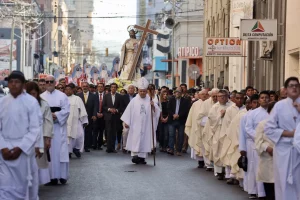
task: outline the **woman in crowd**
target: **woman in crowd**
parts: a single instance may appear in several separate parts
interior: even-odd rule
[[[127,93],[128,92],[124,89],[123,88],[120,92],[121,95],[126,95]]]
[[[56,89],[62,92],[64,92],[64,86],[62,84],[58,84],[56,87]]]
[[[40,184],[45,184],[50,182],[50,175],[48,167],[48,162],[50,162],[50,157],[49,150],[51,146],[51,139],[53,135],[53,120],[51,111],[49,106],[47,102],[40,97],[40,90],[38,84],[34,82],[28,82],[26,85],[26,92],[36,98],[40,105],[43,118],[42,121],[43,119],[41,126],[41,131],[42,131],[39,139],[37,140],[38,142],[36,146],[37,163],[39,168],[39,180]]]
[[[161,93],[160,99],[161,109],[162,109],[159,124],[160,132],[159,130],[159,135],[160,151],[162,152],[166,152],[168,143],[168,93],[165,91]]]

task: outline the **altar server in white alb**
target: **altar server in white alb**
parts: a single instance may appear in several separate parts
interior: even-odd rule
[[[38,200],[38,169],[35,157],[35,146],[37,139],[41,133],[42,115],[38,101],[33,97],[23,91],[25,79],[23,73],[19,71],[13,71],[8,78],[8,86],[10,90],[10,94],[1,98],[0,99],[0,147],[1,151],[0,156],[0,200],[14,200],[18,199],[34,200]]]
[[[248,194],[250,194],[250,198],[254,198],[256,195],[261,198],[266,196],[263,183],[259,181],[256,181],[256,175],[258,170],[259,162],[259,157],[255,149],[255,143],[256,129],[259,123],[269,117],[269,115],[267,111],[269,100],[269,93],[266,91],[262,91],[259,95],[259,101],[260,107],[259,107],[252,111],[247,116],[247,120],[245,128],[246,134],[247,155],[248,161],[247,178]]]
[[[147,89],[149,84],[147,80],[143,77],[138,80],[138,93],[134,99],[132,99],[124,112],[121,118],[121,120],[125,123],[125,127],[129,128],[129,132],[126,146],[126,150],[131,151],[132,162],[136,164],[146,164],[145,159],[153,147],[152,136],[153,138],[152,129],[153,129],[154,133],[155,133],[157,128],[158,122],[160,115],[160,110],[158,106],[152,102],[150,98],[147,94]],[[153,128],[152,127],[151,118],[151,112],[153,112]],[[154,140],[156,142],[155,134],[154,134]]]
[[[81,152],[83,151],[84,141],[84,132],[83,127],[87,125],[88,123],[88,116],[83,102],[81,98],[73,94],[73,89],[74,91],[75,86],[74,84],[70,84],[65,87],[65,92],[68,97],[70,104],[70,114],[67,123],[67,127],[69,143],[69,151],[70,155],[73,152],[79,159],[81,156]]]
[[[300,92],[299,81],[297,77],[290,77],[285,81],[284,86],[287,92],[287,98],[276,103],[264,128],[266,136],[274,143],[273,157],[274,169],[275,197],[279,200],[296,200],[300,199],[300,167],[299,163],[300,159],[299,146],[299,135],[300,129],[299,125],[300,119],[300,114],[296,107],[299,107],[300,98],[299,97]]]
[[[50,153],[51,160],[50,169],[50,173],[51,181],[48,185],[54,185],[58,184],[58,178],[61,184],[66,184],[69,174],[69,155],[68,148],[67,125],[67,121],[69,116],[70,110],[70,106],[68,98],[65,94],[55,89],[55,80],[53,76],[48,76],[46,79],[46,86],[47,90],[40,96],[47,101],[50,107],[52,114],[54,125],[54,133],[51,144]]]
[[[51,146],[51,139],[53,136],[53,120],[51,111],[49,106],[47,102],[40,97],[40,91],[39,87],[37,83],[32,81],[33,82],[30,82],[26,83],[26,92],[35,98],[36,98],[39,103],[43,118],[42,117],[43,123],[41,127],[41,134],[39,138],[38,139],[39,142],[36,143],[36,158],[39,170],[39,174],[44,174],[49,176],[41,176],[39,175],[39,184],[45,184],[49,182],[50,182],[49,164],[48,162],[50,158],[49,157],[49,150]],[[47,173],[43,173],[43,171],[49,172]]]

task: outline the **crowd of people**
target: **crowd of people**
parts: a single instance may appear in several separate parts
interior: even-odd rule
[[[191,153],[191,157],[198,161],[199,168],[205,167],[207,171],[213,171],[218,180],[227,180],[227,184],[234,185],[239,185],[244,191],[248,193],[250,199],[285,200],[295,199],[300,199],[300,167],[299,163],[300,153],[300,127],[299,122],[300,118],[300,100],[299,102],[300,87],[298,78],[294,77],[290,77],[285,81],[284,86],[278,92],[272,91],[263,91],[259,92],[250,86],[240,92],[232,91],[230,94],[228,90],[215,88],[208,92],[204,89],[198,93],[199,100],[193,103],[185,126],[185,132],[188,136],[189,140],[189,145],[192,149]]]
[[[158,150],[171,156],[181,156],[191,149],[191,158],[197,161],[198,168],[204,168],[219,180],[226,180],[227,184],[238,185],[249,194],[249,198],[288,200],[300,199],[300,125],[298,126],[300,119],[300,86],[298,78],[292,77],[286,80],[283,87],[278,91],[258,91],[250,86],[239,92],[226,89],[188,89],[186,84],[182,84],[177,88],[170,89],[165,86],[157,89],[144,78],[139,79],[136,85],[128,85],[117,93],[118,85],[114,83],[108,86],[100,83],[96,86],[83,82],[80,88],[62,78],[57,84],[53,76],[35,81],[26,81],[22,72],[13,71],[8,78],[9,95],[0,98],[0,167],[0,190],[0,199],[37,199],[39,185],[48,185],[66,184],[69,177],[69,161],[72,156],[80,158],[83,152],[89,153],[91,150],[100,151],[106,147],[106,153],[130,153],[134,164],[147,164],[146,158]]]

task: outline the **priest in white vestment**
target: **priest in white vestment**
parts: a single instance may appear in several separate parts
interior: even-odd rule
[[[126,150],[131,151],[132,162],[136,164],[146,164],[145,159],[147,155],[156,145],[155,143],[153,147],[153,132],[154,134],[154,141],[156,144],[156,131],[160,114],[160,110],[157,104],[153,103],[150,98],[147,94],[147,89],[149,84],[147,80],[143,77],[138,80],[138,93],[135,98],[131,100],[124,112],[121,118],[127,128],[129,128],[129,132],[126,146]],[[150,118],[153,113],[153,119]],[[153,121],[153,128],[152,125],[152,119]]]
[[[248,161],[247,176],[248,184],[247,182],[248,188],[248,192],[251,196],[258,195],[258,197],[265,197],[265,193],[263,183],[259,181],[256,181],[256,176],[258,169],[258,164],[259,158],[257,153],[255,149],[255,142],[256,128],[259,123],[264,120],[268,118],[269,114],[268,115],[267,109],[269,101],[269,93],[265,91],[264,91],[259,94],[259,101],[260,107],[252,111],[248,116],[245,128],[246,134],[247,155]]]
[[[205,89],[201,90],[198,95],[199,99],[195,102],[193,104],[189,112],[189,113],[185,126],[185,133],[187,133],[189,146],[191,147],[191,158],[198,161],[198,168],[203,168],[204,166],[203,153],[203,149],[199,147],[201,146],[196,145],[199,143],[203,143],[200,141],[202,140],[201,136],[200,127],[200,123],[197,119],[199,111],[203,102],[208,99],[208,91]]]
[[[274,143],[273,157],[274,169],[274,173],[275,193],[276,199],[285,200],[296,200],[300,199],[300,178],[299,165],[297,166],[300,159],[299,151],[297,153],[297,146],[295,142],[294,136],[295,130],[300,121],[300,116],[299,111],[295,108],[294,104],[300,102],[299,94],[300,94],[299,82],[298,78],[294,77],[289,77],[285,82],[284,86],[286,89],[288,98],[280,101],[275,105],[265,126],[265,133],[270,140]],[[297,132],[300,130],[297,128]]]
[[[47,101],[49,105],[51,110],[54,123],[54,134],[51,142],[50,155],[51,159],[50,168],[50,174],[51,180],[50,185],[57,185],[59,180],[61,184],[65,184],[69,176],[69,155],[68,148],[67,125],[67,121],[69,116],[70,110],[70,106],[68,98],[65,94],[55,89],[55,81],[53,76],[47,76],[46,80],[46,84],[47,90],[40,96]]]
[[[41,132],[42,118],[42,114],[38,102],[35,98],[23,91],[25,78],[22,72],[18,71],[13,71],[8,78],[8,86],[10,90],[10,94],[0,98],[0,150],[0,200],[24,200],[38,200],[38,169],[35,157],[35,146],[37,139]]]
[[[234,97],[231,98],[234,99],[235,103],[228,108],[226,110],[221,129],[220,136],[219,141],[218,139],[219,144],[219,148],[221,148],[221,156],[220,154],[221,163],[226,166],[225,169],[225,178],[228,179],[227,184],[233,184],[237,183],[233,174],[230,174],[231,168],[230,170],[229,158],[227,155],[228,148],[229,146],[228,145],[224,145],[226,138],[227,140],[227,135],[228,131],[231,132],[232,126],[230,130],[228,130],[229,127],[232,121],[239,111],[243,110],[246,107],[243,105],[244,101],[244,95],[241,93],[236,93]]]
[[[208,118],[210,125],[210,130],[208,140],[212,141],[211,142],[211,147],[210,158],[212,155],[212,160],[214,163],[214,172],[217,173],[218,180],[223,180],[224,178],[223,168],[223,164],[220,159],[220,154],[221,156],[223,133],[222,135],[221,130],[226,110],[229,107],[233,104],[229,99],[229,95],[227,90],[220,90],[218,94],[218,103],[215,104],[210,110],[209,115],[208,113]]]
[[[81,98],[73,94],[74,84],[69,84],[71,85],[67,85],[65,89],[65,93],[68,97],[70,104],[70,113],[68,118],[67,125],[69,153],[70,154],[74,153],[76,157],[80,158],[81,157],[81,153],[79,152],[82,152],[84,147],[84,131],[83,127],[85,127],[88,123],[88,116],[83,102]]]
[[[213,167],[213,166],[209,158],[211,144],[208,140],[209,132],[210,128],[208,120],[208,114],[210,110],[215,103],[217,103],[217,95],[219,91],[219,89],[215,88],[209,92],[210,98],[204,101],[199,111],[198,112],[197,120],[200,124],[199,129],[200,129],[201,141],[197,142],[197,146],[203,150],[203,157],[207,171],[212,171]]]

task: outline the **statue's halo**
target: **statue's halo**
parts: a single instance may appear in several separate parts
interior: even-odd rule
[[[138,31],[135,27],[134,29],[134,25],[130,25],[127,27],[127,31],[130,32],[132,29],[135,33],[136,35],[138,33]]]

